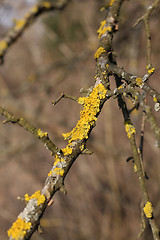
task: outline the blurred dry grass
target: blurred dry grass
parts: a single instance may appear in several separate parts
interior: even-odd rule
[[[4,66],[0,68],[0,96],[1,106],[27,119],[34,125],[48,132],[52,140],[60,147],[66,146],[60,133],[69,131],[75,124],[79,117],[80,106],[70,100],[63,100],[55,106],[50,103],[63,92],[75,96],[80,96],[79,89],[93,86],[95,71],[94,53],[97,46],[97,38],[96,31],[104,15],[98,10],[106,2],[102,0],[94,0],[78,1],[74,0],[62,13],[52,13],[44,16],[31,26],[12,48],[7,53]],[[115,240],[136,239],[140,229],[140,207],[141,195],[137,178],[133,170],[133,163],[125,161],[130,155],[130,147],[124,132],[123,119],[117,105],[116,100],[111,99],[105,105],[87,144],[88,148],[94,152],[91,156],[81,156],[76,160],[65,181],[68,196],[65,196],[61,193],[57,193],[54,198],[54,204],[48,208],[41,222],[43,234],[35,233],[31,239],[38,240],[52,240],[56,239],[71,240],[96,240],[111,239]],[[22,196],[26,193],[31,194],[35,191],[42,188],[45,179],[53,163],[53,159],[40,141],[37,140],[18,126],[9,124],[4,125],[0,124],[0,224],[0,239],[7,239],[6,232],[24,206],[22,202],[16,200],[17,196]],[[135,29],[131,28],[133,24],[145,11],[143,4],[138,1],[124,3],[121,13],[119,31],[116,36],[114,43],[118,63],[132,73],[140,76],[144,75],[146,62],[145,45],[145,32],[142,24]],[[159,152],[155,146],[155,138],[146,124],[144,147],[144,163],[149,179],[147,183],[152,201],[156,210],[155,216],[159,219],[160,211],[160,193],[159,189],[160,181],[160,169]],[[160,37],[159,31],[160,11],[159,8],[153,15],[150,22],[152,38],[153,63],[156,71],[150,80],[150,85],[160,91],[159,74],[160,49],[159,45]],[[134,111],[132,117],[133,122],[137,129],[137,140],[139,144],[140,123],[142,111]],[[152,239],[149,227],[147,223],[147,229],[142,239],[148,240]],[[157,120],[159,121],[160,115],[156,113]]]

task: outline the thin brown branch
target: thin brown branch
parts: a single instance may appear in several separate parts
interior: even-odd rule
[[[60,151],[58,148],[50,139],[47,132],[43,132],[42,130],[35,127],[29,123],[29,122],[22,118],[19,118],[13,115],[12,113],[1,107],[0,108],[0,115],[4,116],[5,117],[5,121],[4,119],[3,123],[7,123],[10,122],[16,124],[17,124],[22,127],[26,130],[31,133],[37,138],[39,138],[52,153],[55,154]]]
[[[78,100],[78,98],[68,95],[64,94],[66,93],[60,93],[62,94],[58,97],[59,98],[53,101],[52,102],[53,105],[55,105],[61,100],[63,99],[61,98],[67,98],[77,102]]]

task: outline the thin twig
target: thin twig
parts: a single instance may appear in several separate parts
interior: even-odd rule
[[[59,98],[53,101],[52,102],[53,105],[55,105],[63,98],[67,98],[77,102],[78,100],[78,98],[76,97],[72,97],[74,96],[67,95],[63,93],[60,93],[62,94],[58,97]]]

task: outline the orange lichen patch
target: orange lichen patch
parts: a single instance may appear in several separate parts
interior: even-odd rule
[[[19,30],[23,28],[26,23],[26,19],[22,19],[20,20],[16,20],[15,23],[15,30]]]
[[[46,8],[50,8],[51,7],[51,3],[47,1],[45,1],[41,4]]]
[[[99,57],[103,52],[107,52],[106,51],[103,47],[99,47],[96,52],[94,56],[96,60],[98,57],[99,59]]]
[[[53,173],[56,173],[58,175],[63,176],[64,172],[64,169],[56,167],[55,167],[53,171]]]
[[[128,138],[131,138],[131,134],[132,136],[133,134],[137,132],[136,131],[134,127],[131,123],[132,122],[127,121],[126,123],[125,121],[125,129],[127,133]]]
[[[19,216],[18,218],[13,224],[11,228],[7,231],[8,237],[10,237],[15,240],[25,239],[24,238],[26,234],[28,229],[29,230],[31,227],[31,222],[26,222],[23,218],[22,220]]]
[[[136,78],[136,84],[141,87],[142,87],[144,83],[143,82],[142,78]]]
[[[8,45],[6,41],[2,40],[1,42],[0,40],[0,55],[1,55],[3,51],[7,49]]]
[[[89,138],[88,137],[88,135],[91,128],[95,123],[97,119],[96,115],[100,110],[100,101],[105,98],[106,92],[107,91],[103,85],[102,82],[95,87],[94,87],[91,93],[88,97],[79,98],[79,103],[83,104],[83,109],[80,113],[80,119],[77,124],[75,128],[73,128],[71,132],[64,134],[62,134],[64,138],[69,140],[69,143],[78,139],[80,140]]]
[[[48,135],[48,133],[46,132],[44,132],[40,129],[38,129],[37,133],[40,138],[45,137],[49,136]]]
[[[29,197],[28,193],[27,195],[26,193],[25,196],[24,195],[26,201],[28,202],[30,199],[36,199],[37,201],[37,205],[39,205],[45,202],[45,197],[42,193],[41,195],[41,191],[37,191]]]
[[[147,218],[151,218],[153,213],[153,210],[152,203],[148,201],[145,205],[145,207],[143,209],[145,214]]]

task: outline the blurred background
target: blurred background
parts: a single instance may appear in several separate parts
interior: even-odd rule
[[[4,65],[0,66],[0,105],[20,117],[24,118],[37,127],[48,132],[50,137],[58,147],[65,147],[66,143],[61,134],[70,131],[75,125],[79,117],[80,106],[74,101],[67,99],[62,99],[56,106],[52,106],[52,101],[58,98],[62,92],[74,96],[84,96],[80,91],[81,87],[86,89],[93,85],[96,72],[94,56],[97,46],[97,30],[106,13],[99,10],[107,2],[103,0],[73,0],[62,12],[52,12],[45,14],[26,30],[22,37],[14,44],[10,48],[5,57]],[[65,180],[66,189],[68,193],[65,197],[61,192],[56,193],[53,205],[47,209],[41,221],[42,234],[34,233],[31,240],[117,240],[136,240],[141,228],[141,212],[140,205],[142,197],[136,175],[133,170],[133,161],[126,162],[127,158],[131,156],[130,146],[124,130],[123,118],[116,99],[110,99],[104,106],[94,129],[91,134],[87,144],[88,149],[94,152],[91,156],[82,155],[75,162]],[[12,124],[0,124],[0,239],[4,240],[8,239],[6,232],[26,205],[16,198],[27,193],[31,195],[34,191],[41,190],[47,175],[51,168],[54,160],[49,151],[44,147],[43,143],[19,126]],[[141,77],[146,73],[146,37],[143,24],[139,24],[135,29],[132,25],[144,14],[147,8],[154,1],[136,1],[127,1],[123,4],[120,15],[119,30],[116,34],[113,44],[116,53],[119,66],[123,66],[127,71]],[[160,166],[159,151],[155,145],[155,138],[146,122],[144,144],[144,165],[148,176],[147,185],[150,197],[155,209],[155,217],[160,227]],[[2,39],[13,24],[13,19],[20,19],[38,1],[34,0],[0,0],[0,38]],[[156,70],[149,82],[152,87],[160,91],[159,79],[160,75],[159,67],[160,59],[160,35],[159,31],[160,15],[160,7],[152,15],[150,21],[152,40],[152,63]],[[142,111],[134,110],[131,116],[136,132],[137,145],[139,146]],[[152,236],[148,223],[146,221],[146,230],[140,239],[151,240]],[[160,119],[160,114],[153,111],[158,123]],[[153,107],[153,101],[148,97],[148,104]],[[114,88],[114,79],[111,78],[112,88]],[[128,101],[129,109],[133,105]],[[0,116],[1,123],[5,119]]]

